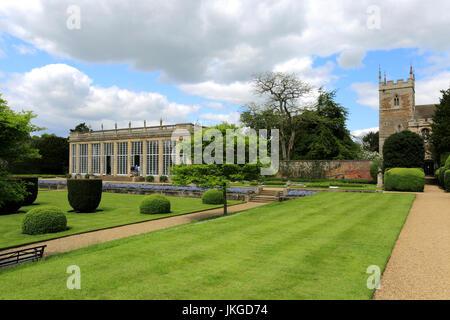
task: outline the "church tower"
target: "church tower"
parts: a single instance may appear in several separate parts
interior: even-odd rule
[[[408,121],[413,120],[415,111],[415,77],[411,65],[410,72],[410,76],[405,82],[403,78],[396,82],[392,81],[386,81],[386,75],[384,75],[384,80],[382,80],[381,73],[381,69],[379,72],[379,140],[380,154],[382,154],[383,146],[385,139],[394,133],[409,129],[408,128]]]

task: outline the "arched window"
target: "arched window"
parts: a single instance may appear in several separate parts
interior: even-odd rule
[[[427,128],[424,129],[420,132],[422,132],[422,136],[425,140],[426,139],[428,138],[430,134],[430,130]]]
[[[399,124],[397,128],[397,131],[398,133],[402,131],[402,126]]]
[[[394,106],[399,106],[400,105],[399,100],[399,98],[397,94],[396,94],[394,98]]]

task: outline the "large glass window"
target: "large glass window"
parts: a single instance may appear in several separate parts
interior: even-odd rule
[[[100,143],[96,143],[91,145],[92,149],[91,164],[91,169],[92,173],[96,174],[100,174],[100,156],[101,158],[100,149]]]
[[[103,151],[103,174],[108,175],[109,175],[113,174],[114,160],[114,148],[113,143],[104,143],[103,146],[104,150]]]
[[[118,142],[117,145],[117,173],[119,175],[124,175],[128,174],[128,142]]]
[[[163,140],[163,175],[169,175],[169,170],[168,168],[172,167],[175,163],[175,151],[176,141],[168,140]]]
[[[131,166],[135,167],[137,165],[139,168],[139,173],[140,173],[142,168],[143,150],[143,145],[142,141],[134,141],[132,142],[131,151]]]
[[[151,141],[147,141],[147,170],[146,174],[149,175],[157,175],[159,174],[158,169],[159,171],[159,145],[157,140],[153,140]]]
[[[81,175],[82,174],[87,174],[88,172],[88,144],[80,144],[80,162],[79,167]]]
[[[76,174],[77,162],[77,156],[76,149],[77,151],[77,146],[76,144],[72,144],[72,173],[75,174]]]

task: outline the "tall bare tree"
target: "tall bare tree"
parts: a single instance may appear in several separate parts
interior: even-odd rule
[[[304,110],[310,107],[302,98],[305,98],[312,93],[312,86],[306,82],[299,79],[296,74],[292,73],[274,72],[267,72],[254,75],[253,82],[255,93],[265,98],[264,103],[260,105],[253,103],[246,107],[250,110],[261,109],[270,111],[277,116],[279,124],[282,155],[283,159],[290,160],[294,144],[296,131],[296,125],[295,116],[299,114]]]

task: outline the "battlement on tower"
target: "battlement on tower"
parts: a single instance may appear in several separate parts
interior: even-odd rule
[[[392,80],[381,82],[380,83],[380,89],[398,89],[406,87],[414,86],[415,82],[416,81],[412,78],[407,78],[409,79],[400,79],[396,81],[396,82]]]

